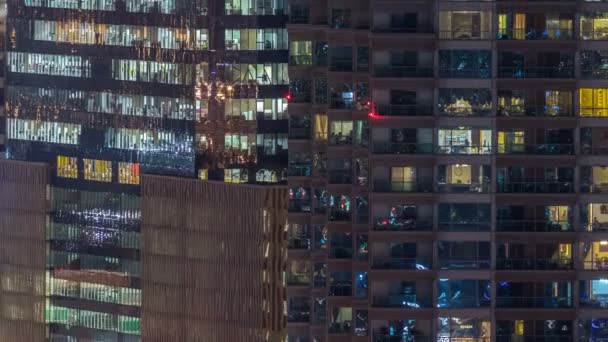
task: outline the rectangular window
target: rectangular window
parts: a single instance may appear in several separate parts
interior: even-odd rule
[[[50,122],[34,120],[13,119],[9,118],[7,121],[7,134],[9,139],[34,141],[52,143],[76,145],[79,144],[82,129],[81,125],[68,123],[56,122]]]
[[[608,88],[581,88],[580,91],[579,103],[580,105],[580,116],[601,117],[608,117]]]
[[[89,61],[78,56],[71,56],[33,53],[17,52],[8,52],[8,68],[10,72],[58,76],[62,76],[86,78],[91,78],[91,66]]]
[[[112,182],[112,162],[110,161],[99,160],[87,159],[83,159],[84,165],[84,179],[89,180],[103,182]]]
[[[224,181],[227,183],[247,183],[248,181],[248,175],[247,170],[243,169],[224,169]]]
[[[118,173],[119,183],[126,184],[132,184],[136,185],[140,183],[140,168],[138,163],[119,162],[119,166]]]
[[[195,71],[195,66],[191,64],[175,63],[135,60],[113,60],[112,67],[113,75],[113,79],[127,81],[148,82],[181,85],[192,85],[197,75]]]
[[[317,141],[327,141],[328,137],[328,118],[326,114],[316,114],[315,116],[314,129],[314,139]]]
[[[64,178],[71,178],[75,179],[78,178],[78,172],[77,157],[70,157],[58,155],[57,158],[57,176]]]

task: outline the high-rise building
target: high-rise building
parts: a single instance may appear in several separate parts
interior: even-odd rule
[[[9,0],[6,24],[6,159],[2,182],[38,194],[30,220],[25,220],[19,212],[28,212],[26,195],[17,203],[0,203],[8,219],[1,226],[12,242],[21,238],[9,229],[17,222],[37,232],[27,238],[38,243],[29,252],[41,254],[29,257],[27,244],[22,241],[11,245],[10,252],[22,247],[22,259],[1,258],[0,264],[9,271],[0,273],[2,288],[14,302],[0,302],[7,331],[0,329],[1,340],[38,341],[41,332],[52,341],[141,341],[144,328],[163,328],[162,321],[146,321],[144,316],[159,318],[161,305],[175,299],[167,288],[161,292],[163,277],[154,277],[146,271],[169,272],[167,264],[151,264],[144,260],[166,253],[164,261],[176,252],[170,244],[145,245],[142,241],[162,241],[161,236],[169,239],[170,217],[159,217],[159,223],[150,222],[141,206],[147,203],[141,186],[142,174],[162,175],[152,181],[169,183],[168,176],[229,182],[271,185],[285,183],[287,163],[287,138],[288,48],[285,0]],[[246,327],[256,337],[279,336],[282,321],[266,318],[262,324],[251,317],[256,305],[263,305],[265,314],[274,315],[281,292],[269,285],[279,280],[275,262],[251,268],[267,278],[251,279],[250,291],[271,291],[252,294],[242,318],[251,320],[236,330],[230,341],[245,338]],[[186,293],[180,300],[191,299],[190,304],[206,305],[191,292],[219,290],[199,283],[200,277],[175,280],[176,294]],[[177,335],[173,329],[164,337],[147,335],[148,341],[218,341],[218,329],[227,327],[217,324],[207,334]],[[183,308],[184,328],[201,320],[212,321],[222,315],[206,315],[212,308],[203,308],[199,317],[189,307]],[[195,272],[194,262],[206,256],[200,252],[184,255],[170,266]],[[266,207],[240,204],[233,198],[231,206],[265,214]],[[217,220],[205,226],[185,225],[189,229],[206,229],[217,235]],[[218,294],[208,298],[215,303],[237,305]],[[142,231],[144,225],[161,229],[148,239]],[[244,269],[235,267],[226,270],[226,280]],[[217,236],[209,238],[223,246],[233,245]],[[264,229],[269,226],[252,220],[250,227]],[[208,273],[212,258],[197,271]],[[27,178],[16,177],[18,173],[34,177],[30,186]],[[31,296],[20,302],[19,291]],[[178,239],[198,237],[187,232]],[[18,161],[30,162],[31,171]],[[256,250],[266,246],[259,239]],[[256,287],[256,280],[269,282]],[[248,299],[248,293],[234,298]]]
[[[288,32],[290,39],[289,225],[287,330],[289,342],[368,341],[381,342],[448,341],[605,341],[608,337],[608,158],[608,3],[601,1],[565,0],[518,1],[378,0],[339,1],[290,0]]]

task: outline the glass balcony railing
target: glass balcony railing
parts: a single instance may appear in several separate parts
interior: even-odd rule
[[[312,64],[312,55],[291,55],[289,59],[289,64],[292,66],[311,66]]]
[[[587,261],[583,261],[582,263],[583,269],[588,270],[597,270],[604,271],[608,270],[608,259],[604,258],[601,258],[597,260]]]
[[[288,175],[292,177],[310,177],[311,175],[311,164],[309,163],[299,163],[291,162],[289,165]]]
[[[293,310],[293,311],[290,310],[287,315],[287,322],[294,323],[302,323],[309,322],[310,320],[310,308],[306,309]]]
[[[464,29],[447,30],[443,30],[439,32],[440,39],[448,39],[469,40],[491,39],[492,35],[492,31],[482,31],[463,28]]]
[[[433,67],[407,66],[374,66],[373,76],[376,77],[399,78],[433,78]]]
[[[376,218],[374,222],[374,230],[379,231],[432,231],[432,219],[430,218],[425,220],[421,219],[414,219],[412,218],[408,219],[386,218]]]
[[[571,222],[565,221],[556,221],[534,220],[511,220],[497,219],[496,230],[502,232],[558,232],[573,231],[573,226]]]
[[[558,106],[542,105],[524,106],[514,105],[509,106],[499,106],[497,110],[497,115],[504,117],[567,117],[574,116],[574,112],[572,108]]]
[[[344,297],[348,297],[352,296],[352,284],[345,283],[343,284],[338,284],[330,285],[329,290],[330,297],[331,296]]]
[[[311,210],[311,205],[310,200],[290,200],[288,206],[288,212],[295,213],[309,213]]]
[[[352,184],[352,170],[333,170],[329,171],[329,183],[332,184]]]
[[[412,182],[403,182],[383,180],[374,180],[374,192],[433,192],[432,180],[420,180]]]
[[[387,270],[428,270],[432,268],[431,258],[406,258],[390,257],[388,258],[374,258],[373,260],[372,269]]]
[[[604,233],[608,232],[608,222],[582,222],[581,224],[583,231],[590,232],[597,232]]]
[[[403,341],[411,342],[430,342],[431,340],[430,336],[416,335],[410,335],[406,336],[400,335],[396,333],[392,334],[392,335],[387,332],[374,332],[372,342],[405,342]],[[388,331],[388,327],[382,330]]]
[[[547,143],[543,144],[498,144],[498,154],[526,154],[549,155],[570,155],[574,154],[574,144],[568,143]]]
[[[291,101],[293,103],[310,103],[311,101],[311,93],[309,92],[293,92],[289,94],[292,96]]]
[[[566,335],[562,336],[558,335],[526,335],[522,336],[518,335],[496,335],[496,342],[572,342],[573,340],[572,336],[568,336]]]
[[[580,33],[580,38],[584,40],[608,40],[608,28],[596,28],[598,29],[590,30],[581,30]]]
[[[433,154],[433,143],[382,143],[374,142],[372,150],[376,154]]]
[[[508,259],[497,258],[496,263],[496,269],[503,270],[566,270],[573,269],[573,262],[571,258],[558,258],[536,259],[528,258],[524,259],[506,258]]]
[[[488,259],[460,259],[440,258],[439,263],[439,269],[451,269],[455,270],[462,269],[489,269],[492,262]]]
[[[450,184],[437,182],[437,191],[441,193],[482,193],[491,192],[492,187],[490,182],[486,183],[454,184]]]
[[[579,109],[579,116],[584,117],[600,117],[605,118],[608,114],[608,108],[604,107],[596,106],[581,106]]]
[[[433,105],[401,105],[391,104],[389,105],[378,105],[376,108],[376,115],[381,116],[433,116]]]
[[[438,145],[437,148],[437,154],[444,154],[467,155],[475,155],[492,154],[492,147],[490,146],[468,145],[469,146],[457,145]]]
[[[338,322],[330,323],[328,327],[328,333],[331,334],[350,334],[351,332],[351,322],[349,321],[347,322]]]
[[[501,308],[567,308],[572,307],[573,299],[572,297],[556,296],[527,297],[513,297],[515,296],[503,297],[496,297],[496,307]]]
[[[586,79],[608,79],[608,69],[601,67],[596,67],[594,68],[581,68],[581,78]]]
[[[535,28],[527,28],[525,29],[516,29],[501,31],[497,33],[497,39],[502,40],[565,40],[574,39],[573,30],[561,29]]]
[[[445,105],[440,105],[438,109],[438,115],[443,116],[459,117],[482,116],[492,116],[492,110],[491,105],[486,105],[464,106],[460,107],[454,104],[447,104]]]
[[[289,130],[289,139],[293,139],[297,140],[301,139],[305,140],[310,139],[311,135],[311,131],[309,127],[290,127]]]
[[[412,309],[425,308],[431,307],[431,298],[420,298],[415,295],[385,295],[383,296],[373,296],[373,307],[390,308],[408,308]]]
[[[470,68],[466,69],[454,68],[439,68],[439,77],[444,78],[483,78],[481,79],[491,78],[492,72],[491,67],[485,68]]]
[[[298,237],[296,238],[289,238],[288,241],[288,249],[297,250],[306,250],[310,249],[311,244],[311,240],[310,238],[302,237]]]
[[[583,143],[581,147],[581,154],[586,155],[607,155],[608,153],[608,146],[598,146],[599,144],[595,145],[591,145],[584,143]]]
[[[454,221],[455,222],[438,222],[438,229],[441,231],[457,231],[464,232],[471,231],[469,232],[480,231],[489,231],[491,227],[491,223],[489,222],[462,221],[458,222]]]
[[[570,193],[574,192],[574,182],[497,182],[497,191],[501,193]]]
[[[287,277],[287,284],[291,286],[306,286],[310,285],[311,281],[310,275],[306,274],[288,274]]]
[[[353,64],[352,59],[337,59],[335,58],[330,60],[329,70],[332,71],[345,72],[349,72],[353,70]]]
[[[574,78],[574,67],[508,67],[498,66],[498,77],[501,78]]]
[[[490,298],[461,298],[456,299],[449,299],[439,298],[437,301],[437,307],[440,308],[485,308],[490,306]]]

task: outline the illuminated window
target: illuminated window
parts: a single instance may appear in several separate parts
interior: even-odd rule
[[[77,158],[73,157],[61,156],[57,156],[57,177],[70,178],[74,179],[78,178],[78,173]]]
[[[138,163],[119,162],[119,183],[128,184],[140,184],[140,167]]]
[[[608,88],[581,88],[580,91],[579,103],[580,105],[580,116],[587,116],[604,117],[608,116]]]
[[[333,145],[340,145],[351,144],[352,140],[353,122],[351,121],[331,121],[331,130],[329,139],[329,143]]]
[[[247,183],[248,181],[248,175],[247,170],[243,169],[225,169],[224,172],[224,181],[227,183]]]
[[[326,114],[317,114],[315,115],[314,126],[314,139],[318,141],[326,141],[328,138],[328,118]]]
[[[194,65],[190,64],[147,61],[137,60],[113,60],[112,67],[113,79],[127,81],[147,82],[182,85],[193,85],[196,74]]]
[[[91,66],[89,61],[79,56],[73,56],[46,54],[18,52],[8,52],[8,67],[10,72],[18,73],[39,74],[57,76],[81,77],[86,78],[91,77]]]
[[[208,180],[208,169],[199,169],[198,172],[198,178],[202,180]]]
[[[82,129],[81,125],[68,123],[18,119],[7,119],[7,134],[9,139],[25,140],[52,143],[76,145],[79,144]]]
[[[112,182],[112,162],[110,161],[97,160],[87,159],[83,159],[84,165],[84,178],[87,180],[97,181],[104,182]]]

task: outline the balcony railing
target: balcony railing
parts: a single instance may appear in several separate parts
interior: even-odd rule
[[[297,286],[306,286],[310,285],[311,281],[310,275],[308,274],[288,274],[287,277],[287,283],[288,285]]]
[[[583,264],[583,269],[588,270],[599,270],[604,271],[608,270],[608,259],[604,258],[600,258],[600,259],[589,261],[585,261],[581,264]]]
[[[329,292],[330,296],[349,297],[352,295],[352,284],[348,283],[345,283],[341,284],[336,284],[330,285],[329,290]]]
[[[525,297],[508,297],[496,297],[496,307],[501,308],[567,308],[572,307],[573,299],[572,297],[557,296]]]
[[[425,220],[423,219],[401,219],[379,218],[375,218],[374,225],[374,230],[379,231],[432,231],[432,219],[430,218]]]
[[[309,127],[290,127],[289,130],[289,138],[292,139],[303,139],[305,140],[310,139],[311,135],[311,131]]]
[[[599,29],[591,30],[581,30],[580,33],[580,38],[584,40],[608,40],[608,28],[597,28]]]
[[[491,106],[475,105],[477,106],[464,106],[460,108],[451,104],[441,104],[438,109],[438,114],[441,116],[464,117],[469,116],[488,116],[492,115],[492,110]]]
[[[504,259],[498,258],[496,261],[496,269],[503,270],[568,270],[573,268],[573,262],[571,258],[558,258],[536,259],[526,258],[528,259],[510,259],[512,258]]]
[[[461,232],[474,231],[489,231],[491,227],[491,222],[472,222],[474,221],[468,222],[463,221],[461,222],[438,222],[438,229],[441,231],[457,231]]]
[[[433,33],[434,31],[433,27],[429,25],[422,25],[420,24],[414,27],[384,26],[378,26],[373,28],[373,33]]]
[[[378,295],[373,297],[373,307],[390,308],[406,308],[415,309],[427,307],[431,307],[431,298],[420,298],[415,295],[386,295],[382,296]]]
[[[469,68],[465,69],[451,68],[439,68],[439,77],[444,78],[483,78],[481,79],[491,78],[492,74],[492,71],[490,67],[485,68]]]
[[[379,143],[373,142],[373,153],[378,154],[433,154],[433,143]]]
[[[595,146],[583,143],[581,147],[581,154],[586,155],[607,155],[608,153],[608,146]]]
[[[440,269],[489,269],[492,262],[488,259],[452,259],[440,258],[439,265]]]
[[[383,328],[383,332],[374,332],[372,342],[402,342],[406,341],[411,342],[430,342],[431,340],[430,336],[416,335],[411,335],[404,337],[398,334],[390,335],[388,332],[388,328]]]
[[[433,105],[398,105],[392,104],[390,105],[378,105],[376,108],[376,114],[380,116],[433,116]]]
[[[352,325],[350,321],[346,322],[333,322],[329,324],[328,331],[329,334],[350,334]]]
[[[608,301],[602,298],[603,299],[592,299],[594,298],[589,299],[585,298],[581,298],[580,301],[580,307],[587,308],[608,309]]]
[[[581,223],[583,231],[590,232],[595,232],[604,233],[608,232],[608,222],[594,222],[596,223],[590,222],[583,222]]]
[[[491,182],[485,183],[458,184],[450,184],[437,182],[437,191],[441,193],[483,193],[491,191]]]
[[[580,72],[581,72],[581,78],[586,79],[608,79],[608,69],[605,69],[600,67],[596,67],[590,69],[582,68]]]
[[[570,193],[574,192],[574,182],[503,182],[497,182],[497,188],[498,192],[503,193]]]
[[[311,209],[311,205],[310,200],[290,200],[288,204],[288,212],[297,213],[309,213]]]
[[[455,145],[441,145],[437,147],[437,154],[444,154],[467,155],[477,155],[492,154],[492,147],[490,146],[468,145],[469,146]]]
[[[498,145],[498,154],[526,154],[549,155],[570,155],[574,154],[574,144],[568,143],[547,143],[543,144],[502,144]]]
[[[608,117],[608,108],[600,107],[586,107],[582,106],[579,111],[579,115],[582,117]]]
[[[291,55],[289,59],[289,64],[293,66],[308,66],[312,65],[312,55]]]
[[[391,257],[389,258],[374,258],[372,267],[373,269],[388,270],[428,270],[432,268],[431,258],[403,258]]]
[[[508,220],[498,219],[496,225],[496,230],[502,232],[562,232],[573,231],[573,226],[571,222],[565,221],[555,221],[533,220]]]
[[[333,170],[329,171],[329,183],[332,184],[352,184],[352,170]]]
[[[311,239],[306,237],[299,237],[295,238],[292,238],[288,239],[288,249],[299,250],[306,250],[310,249],[311,243]]]
[[[574,78],[574,67],[508,67],[498,66],[498,77],[501,78]]]
[[[485,308],[490,306],[490,300],[485,298],[460,298],[456,299],[438,299],[437,304],[437,308]]]
[[[497,39],[502,40],[566,40],[573,39],[573,30],[558,29],[536,28],[527,28],[525,29],[514,29],[502,31],[497,33]]]
[[[446,30],[440,31],[439,35],[440,39],[453,39],[472,40],[487,39],[491,39],[492,35],[492,31],[484,31],[468,29],[458,29],[456,30],[452,30],[450,31]]]
[[[410,182],[405,182],[382,180],[374,180],[374,191],[377,192],[432,192],[433,188],[431,179],[425,180],[421,179],[421,180]]]
[[[353,64],[352,59],[342,59],[332,58],[330,61],[329,71],[333,71],[344,72],[348,72],[353,70]]]
[[[302,308],[303,309],[298,309],[290,310],[288,313],[287,318],[287,322],[294,323],[300,323],[309,322],[310,320],[310,308],[306,309]]]
[[[352,259],[353,255],[353,252],[352,248],[348,247],[332,246],[330,250],[329,257],[335,259]]]
[[[586,193],[608,193],[608,184],[597,184],[585,182],[581,182],[581,192]]]
[[[572,336],[568,336],[566,335],[562,336],[558,335],[526,335],[522,336],[516,335],[496,335],[496,342],[572,342],[573,340]]]
[[[541,105],[530,106],[516,105],[510,106],[504,106],[498,107],[497,112],[497,116],[510,117],[523,117],[521,116],[530,117],[567,117],[574,116],[573,108],[569,108],[557,106]]]
[[[291,93],[292,98],[291,101],[293,103],[310,103],[311,101],[311,95],[310,91],[306,92],[295,91]]]
[[[374,66],[374,77],[401,78],[429,78],[433,77],[433,67],[407,66]]]

